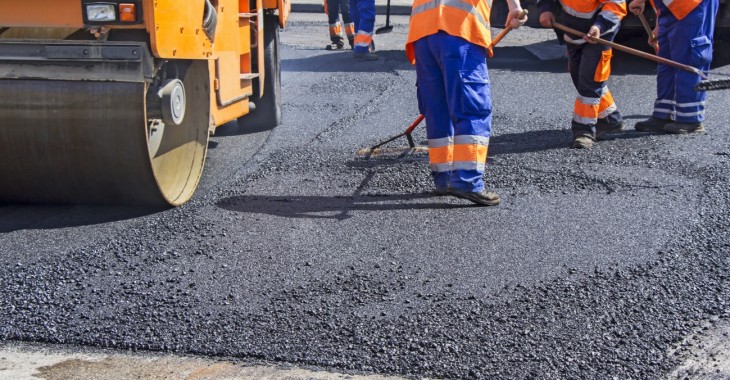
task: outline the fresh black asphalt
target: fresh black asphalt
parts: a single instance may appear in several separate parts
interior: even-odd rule
[[[565,71],[566,60],[539,61],[521,47],[498,48],[489,64],[494,106],[494,129],[485,181],[503,197],[501,206],[481,209],[457,198],[432,196],[427,160],[424,156],[361,158],[354,152],[401,131],[416,117],[415,72],[400,50],[380,50],[380,62],[353,62],[348,53],[306,48],[289,42],[287,35],[308,32],[311,24],[294,22],[283,35],[284,124],[272,131],[250,131],[228,124],[212,140],[203,183],[193,202],[173,210],[152,210],[94,206],[0,205],[0,339],[187,353],[287,363],[349,371],[399,374],[416,378],[501,379],[660,378],[675,367],[684,350],[671,351],[704,322],[730,318],[730,91],[710,92],[706,134],[689,136],[656,135],[633,132],[632,124],[650,114],[654,91],[653,66],[618,53],[610,86],[629,128],[586,151],[567,149],[574,91]],[[415,140],[424,142],[423,127],[418,127]]]

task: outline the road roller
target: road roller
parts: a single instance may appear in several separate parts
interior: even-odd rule
[[[285,26],[290,9],[289,0],[0,0],[0,202],[130,204],[168,207],[181,205],[193,196],[202,174],[209,138],[219,126],[236,120],[246,128],[274,128],[281,120],[279,29]]]

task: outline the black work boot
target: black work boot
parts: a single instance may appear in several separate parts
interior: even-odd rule
[[[643,121],[637,122],[634,127],[636,131],[645,132],[662,132],[664,128],[667,124],[673,123],[674,121],[670,119],[663,119],[652,117]]]
[[[467,192],[451,189],[449,191],[450,194],[459,198],[466,199],[471,201],[479,205],[486,206],[491,206],[498,205],[501,201],[500,196],[495,192],[491,192],[484,190],[477,192]]]
[[[702,122],[692,123],[684,123],[674,122],[668,124],[664,126],[663,131],[667,133],[674,134],[680,134],[699,133],[706,132]]]
[[[354,48],[354,35],[350,36],[347,36],[349,45],[351,50],[355,49]]]
[[[575,149],[590,149],[594,146],[595,140],[589,136],[581,135],[582,136],[578,136],[574,137],[571,147]]]
[[[620,121],[615,123],[611,123],[604,119],[598,119],[596,126],[596,140],[599,140],[607,134],[616,133],[620,132],[624,130],[624,122]]]
[[[571,127],[573,135],[573,141],[570,148],[579,149],[590,149],[594,144],[596,140],[596,126],[579,123],[575,121],[571,121]]]
[[[344,48],[344,41],[342,37],[340,36],[336,36],[338,37],[331,37],[331,44],[330,44],[326,46],[326,50],[340,50]]]

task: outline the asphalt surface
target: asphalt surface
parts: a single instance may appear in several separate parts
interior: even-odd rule
[[[730,160],[730,91],[710,92],[705,134],[689,136],[653,135],[629,130],[600,142],[590,151],[567,149],[574,92],[563,59],[540,60],[530,51],[549,45],[550,33],[522,30],[510,35],[489,62],[494,106],[494,131],[485,179],[488,187],[502,194],[503,204],[481,209],[457,198],[433,196],[425,156],[361,158],[354,152],[402,131],[416,117],[415,72],[402,53],[407,18],[394,17],[395,32],[375,38],[381,58],[378,62],[354,62],[348,52],[325,52],[326,26],[319,15],[294,15],[287,31],[282,33],[284,123],[272,131],[246,131],[234,125],[224,126],[212,140],[202,186],[192,202],[173,211],[83,206],[0,205],[0,338],[6,341],[29,341],[170,352],[279,362],[344,371],[442,378],[661,378],[676,368],[693,343],[685,339],[689,334],[730,317],[730,197],[728,193]],[[649,115],[654,97],[653,65],[617,53],[610,87],[629,125]],[[423,127],[418,127],[415,140],[424,141]]]

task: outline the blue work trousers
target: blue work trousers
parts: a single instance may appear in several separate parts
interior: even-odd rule
[[[352,20],[354,23],[357,35],[367,36],[371,42],[374,29],[375,19],[376,15],[375,2],[374,0],[350,0],[350,11]],[[367,53],[369,50],[369,46],[358,46],[357,43],[353,49],[355,53]]]
[[[718,0],[704,0],[682,20],[678,20],[661,1],[654,1],[659,10],[658,56],[695,67],[705,72],[709,71],[712,58],[715,21],[719,6]],[[681,123],[696,123],[704,120],[706,97],[706,92],[697,92],[692,89],[701,79],[698,75],[659,63],[657,70],[657,96],[652,117],[664,119],[671,119]]]
[[[425,116],[432,175],[437,189],[442,190],[449,188],[469,192],[478,192],[484,189],[483,175],[491,129],[492,107],[489,78],[486,63],[487,51],[485,47],[471,43],[464,39],[441,32],[418,39],[414,44],[417,79],[419,111]],[[447,153],[444,147],[449,147],[451,153]]]

